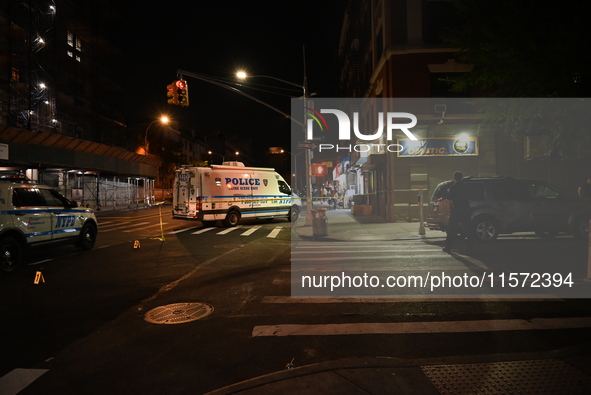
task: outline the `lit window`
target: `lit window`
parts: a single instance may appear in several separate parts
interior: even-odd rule
[[[72,31],[67,31],[67,45],[71,48],[67,50],[67,56],[75,59],[76,61],[81,62],[82,42],[81,38],[76,34]]]

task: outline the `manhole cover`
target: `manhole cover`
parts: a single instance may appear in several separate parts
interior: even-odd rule
[[[214,309],[212,305],[201,303],[177,303],[158,307],[151,310],[146,313],[144,319],[148,322],[156,324],[179,324],[194,321],[210,315]]]

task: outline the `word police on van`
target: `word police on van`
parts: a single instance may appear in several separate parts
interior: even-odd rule
[[[298,218],[301,207],[301,199],[293,194],[289,186],[281,176],[271,168],[245,167],[242,162],[225,162],[221,165],[212,165],[208,167],[196,167],[184,166],[176,171],[173,189],[173,207],[172,214],[174,219],[199,220],[206,226],[213,226],[218,219],[227,227],[235,227],[241,218],[286,218],[293,223]]]

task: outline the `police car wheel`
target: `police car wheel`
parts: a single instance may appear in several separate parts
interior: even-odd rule
[[[226,217],[223,221],[223,225],[227,227],[235,227],[238,223],[240,219],[240,213],[234,210],[230,210],[232,211],[229,211]]]
[[[0,271],[7,273],[14,271],[21,262],[22,258],[22,250],[21,246],[18,241],[12,238],[8,237],[0,240]]]
[[[84,250],[91,250],[94,246],[96,241],[96,237],[97,233],[95,227],[90,224],[85,224],[81,231],[78,242],[76,246]]]
[[[299,216],[299,211],[295,208],[292,207],[290,210],[289,215],[289,222],[296,222]]]

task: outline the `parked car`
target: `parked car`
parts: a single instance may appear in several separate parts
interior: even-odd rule
[[[71,202],[59,193],[48,186],[29,183],[21,181],[16,182],[10,181],[0,181],[0,272],[11,272],[21,263],[24,253],[30,248],[46,248],[51,245],[62,244],[73,244],[82,249],[90,249],[95,245],[98,227],[96,219],[92,210],[78,207],[77,203]]]
[[[591,217],[591,199],[565,197],[556,187],[543,181],[519,179],[504,177],[464,177],[463,181],[468,185],[472,210],[470,228],[464,232],[472,232],[476,240],[486,242],[495,240],[499,234],[508,234],[516,232],[533,232],[542,237],[553,237],[559,233],[566,233],[582,239],[588,237],[588,224]],[[453,181],[446,181],[439,184],[435,189],[430,202],[427,222],[429,229],[446,231],[448,224],[450,209],[450,202],[447,198],[447,192]]]

